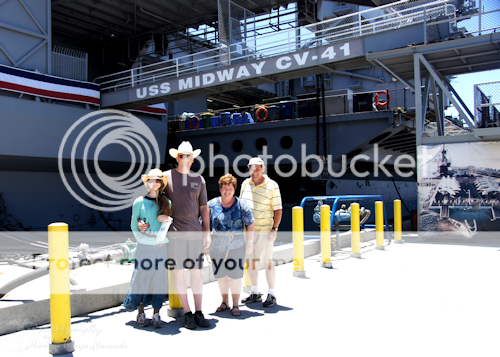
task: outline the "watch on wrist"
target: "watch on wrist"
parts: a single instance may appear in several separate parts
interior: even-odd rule
[[[272,231],[273,230],[277,232],[278,231],[278,227],[272,227]]]

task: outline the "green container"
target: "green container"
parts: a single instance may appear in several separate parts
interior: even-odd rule
[[[201,114],[201,118],[203,122],[203,128],[210,128],[211,126],[211,118],[216,114],[207,112]]]

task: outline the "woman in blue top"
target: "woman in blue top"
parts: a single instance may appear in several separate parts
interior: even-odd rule
[[[230,174],[226,174],[219,179],[219,185],[221,196],[208,201],[212,231],[212,242],[210,249],[214,274],[217,279],[223,301],[215,312],[223,311],[229,308],[229,290],[231,290],[233,307],[231,311],[233,316],[241,315],[238,305],[239,297],[241,292],[245,255],[250,254],[253,250],[254,218],[248,204],[234,196],[237,183],[236,178]],[[243,235],[244,225],[246,228],[246,244]]]
[[[135,200],[132,209],[131,229],[138,243],[135,255],[135,268],[124,304],[127,309],[138,309],[137,324],[141,327],[148,327],[149,321],[144,314],[144,305],[152,304],[154,311],[152,322],[154,328],[161,328],[163,324],[159,314],[167,289],[166,283],[167,279],[167,270],[165,266],[167,254],[167,245],[168,239],[165,234],[160,234],[172,223],[170,202],[166,197],[163,191],[167,185],[167,179],[159,169],[151,169],[148,174],[140,176],[149,192],[147,195],[139,197]],[[142,234],[138,227],[138,218],[150,224],[149,228]]]

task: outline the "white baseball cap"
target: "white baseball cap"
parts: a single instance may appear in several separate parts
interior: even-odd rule
[[[254,157],[250,159],[247,166],[255,165],[259,165],[263,167],[264,167],[264,161],[259,157]]]

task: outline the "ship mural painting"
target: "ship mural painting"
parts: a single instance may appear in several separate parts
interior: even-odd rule
[[[451,232],[455,235],[471,238],[480,232],[500,231],[500,185],[500,142],[489,142],[487,143],[463,143],[429,146],[418,146],[418,153],[420,160],[418,168],[418,181],[420,216],[420,230],[424,232]]]

